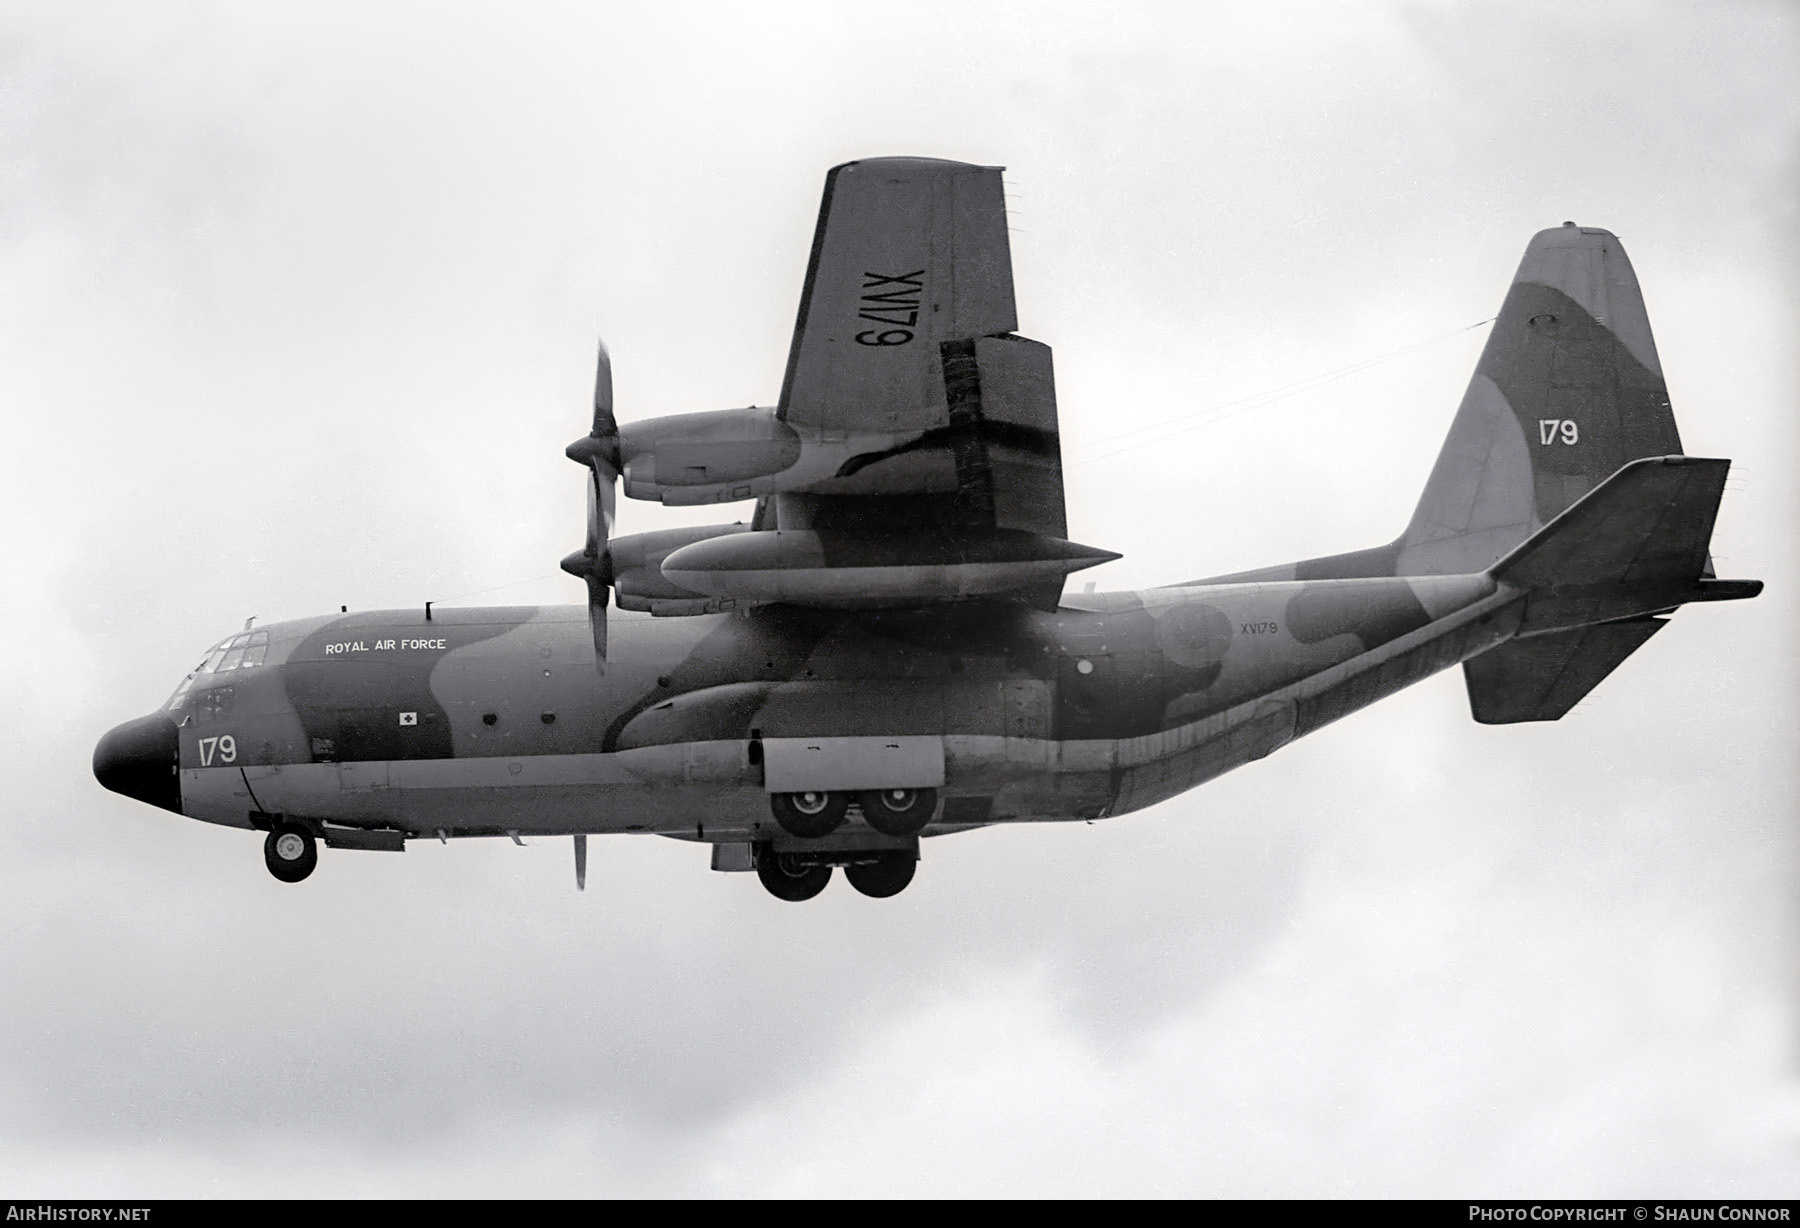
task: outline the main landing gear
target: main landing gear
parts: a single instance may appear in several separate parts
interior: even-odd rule
[[[318,858],[316,839],[310,830],[298,824],[286,821],[277,821],[271,828],[265,842],[265,860],[270,873],[278,880],[288,883],[297,883],[309,876],[316,867]]]
[[[858,892],[873,898],[886,898],[898,894],[913,880],[918,858],[909,851],[884,851],[874,852],[868,860],[856,861],[845,866],[845,877]]]
[[[863,791],[855,794],[814,791],[771,794],[771,809],[778,824],[790,834],[803,839],[818,839],[832,834],[845,820],[852,797],[869,826],[882,834],[895,837],[914,836],[926,827],[937,809],[937,794],[934,788]]]
[[[771,808],[776,821],[787,834],[804,841],[821,841],[842,827],[853,801],[867,824],[877,835],[910,842],[907,848],[868,847],[868,833],[835,842],[838,846],[776,848],[773,842],[758,843],[752,851],[761,884],[779,899],[797,902],[815,897],[827,887],[834,866],[843,866],[845,878],[856,891],[873,898],[890,898],[905,889],[913,879],[918,859],[915,839],[936,814],[938,798],[934,788],[870,790],[851,794],[816,791],[771,794]]]
[[[802,838],[821,838],[834,832],[845,819],[849,802],[848,795],[815,791],[776,793],[771,795],[771,807],[777,823],[790,834]]]
[[[765,889],[781,900],[795,902],[811,899],[823,891],[831,879],[834,864],[843,866],[846,879],[858,892],[873,898],[886,898],[898,894],[913,880],[918,856],[913,850],[802,851],[776,849],[768,842],[756,845],[754,854],[757,874]]]
[[[832,874],[832,865],[828,863],[812,863],[805,854],[787,852],[777,853],[770,844],[758,846],[755,859],[758,878],[771,894],[784,901],[797,902],[813,898],[822,892],[828,884]]]
[[[877,831],[889,836],[904,837],[915,835],[929,823],[937,808],[936,789],[892,789],[863,792],[857,795],[858,803],[866,822]]]

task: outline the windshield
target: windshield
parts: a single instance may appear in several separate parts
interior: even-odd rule
[[[204,686],[208,676],[255,668],[263,663],[268,648],[268,631],[253,631],[238,634],[213,646],[202,661],[186,676],[164,708],[172,712],[181,709],[188,702],[190,690],[197,684]]]

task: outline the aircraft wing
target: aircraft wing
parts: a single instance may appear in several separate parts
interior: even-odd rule
[[[1053,373],[1049,347],[1014,335],[1016,316],[1001,169],[933,159],[885,158],[846,163],[828,173],[777,414],[792,426],[851,437],[871,433],[904,439],[849,458],[832,480],[809,487],[820,496],[954,495],[954,506],[930,518],[1063,537],[1065,521]],[[835,510],[863,521],[848,507]]]
[[[896,607],[980,598],[1056,607],[1066,575],[1118,555],[1068,541],[1050,347],[1017,335],[1007,224],[1000,169],[932,159],[881,158],[843,164],[828,173],[779,406],[664,419],[625,428],[618,439],[627,496],[687,504],[760,498],[752,524],[620,540],[609,555],[621,605],[674,616],[777,603],[835,608]]]

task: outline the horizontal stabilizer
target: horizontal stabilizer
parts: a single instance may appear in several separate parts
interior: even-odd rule
[[[1489,574],[1502,583],[1530,591],[1521,635],[1654,613],[1693,599],[1707,564],[1707,551],[1729,464],[1727,460],[1672,456],[1639,459],[1628,463],[1494,565]]]
[[[1499,724],[1560,719],[1667,621],[1654,617],[1599,624],[1509,641],[1463,663],[1472,716],[1481,724]]]

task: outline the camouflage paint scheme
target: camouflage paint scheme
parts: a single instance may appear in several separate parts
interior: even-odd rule
[[[1474,715],[1485,722],[1557,719],[1687,601],[1754,596],[1757,582],[1714,580],[1706,552],[1727,463],[1683,457],[1635,275],[1614,235],[1566,224],[1533,238],[1413,519],[1397,541],[1373,549],[1135,593],[1062,595],[1035,573],[1013,595],[858,607],[854,589],[829,590],[834,565],[961,565],[994,541],[1025,542],[1042,557],[1115,556],[1066,542],[1048,348],[1015,337],[997,170],[921,160],[879,160],[837,168],[829,181],[780,410],[683,416],[604,437],[599,406],[591,451],[611,446],[630,494],[691,503],[735,493],[745,475],[764,484],[753,524],[606,540],[609,524],[592,526],[586,564],[597,605],[365,612],[276,624],[222,641],[162,712],[115,729],[95,754],[102,784],[200,820],[248,829],[288,820],[347,847],[400,848],[410,837],[645,832],[715,844],[715,868],[750,869],[752,848],[807,851],[828,863],[860,850],[917,850],[918,837],[881,835],[857,814],[826,838],[792,836],[772,817],[770,794],[790,790],[937,789],[939,804],[924,837],[1000,822],[1103,818],[1159,803],[1440,670],[1464,662]],[[962,243],[961,298],[940,314],[903,302],[934,351],[911,361],[887,340],[855,346],[814,326],[834,258],[827,217],[863,217],[889,198],[851,193],[857,170],[913,203],[937,192],[939,224]],[[715,560],[780,530],[822,532],[824,600],[812,605],[735,603],[676,584],[657,569],[672,551]],[[616,609],[602,669],[606,584],[637,613]],[[930,396],[892,392],[917,376]],[[883,300],[880,327],[907,318]]]
[[[203,676],[185,701],[195,718],[180,726],[182,811],[196,819],[251,828],[250,810],[429,835],[648,831],[714,841],[785,840],[771,818],[752,740],[908,736],[944,739],[943,828],[1010,819],[1095,818],[1140,808],[1206,780],[1405,683],[1360,677],[1379,662],[1402,660],[1405,682],[1462,659],[1439,642],[1490,645],[1505,627],[1484,577],[1183,588],[1081,597],[1054,614],[1008,605],[855,613],[777,607],[685,620],[627,619],[616,629],[618,663],[597,677],[583,607],[547,607],[372,613],[273,625],[264,665]],[[236,740],[234,763],[204,767],[198,740],[228,732]],[[1299,685],[1336,671],[1324,689]]]

